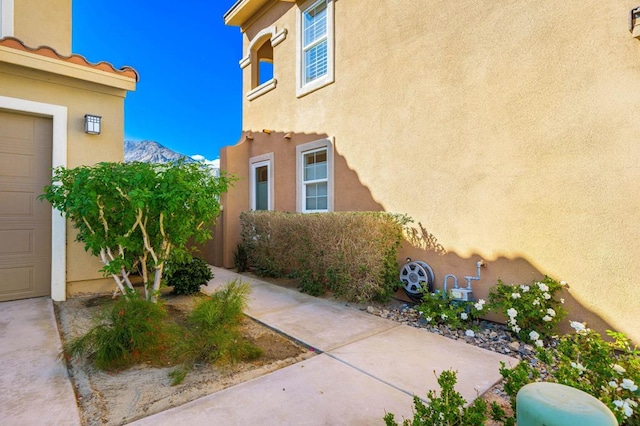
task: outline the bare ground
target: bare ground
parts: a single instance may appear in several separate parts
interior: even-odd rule
[[[67,363],[72,382],[74,387],[83,425],[121,425],[174,407],[306,359],[314,355],[309,349],[247,317],[242,327],[245,336],[264,351],[263,356],[254,361],[241,362],[228,366],[198,365],[191,371],[180,385],[172,386],[169,374],[175,367],[170,366],[162,368],[144,364],[114,373],[97,370],[87,359],[73,359]],[[60,333],[64,342],[85,332],[91,327],[93,318],[98,314],[102,306],[112,298],[108,296],[96,296],[88,298],[73,299],[55,304]],[[170,314],[183,315],[193,304],[193,297],[164,295]]]

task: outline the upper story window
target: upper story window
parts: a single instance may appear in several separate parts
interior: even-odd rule
[[[248,100],[252,100],[276,88],[277,84],[274,71],[274,48],[286,38],[287,32],[285,28],[278,32],[275,26],[264,29],[254,36],[249,45],[247,51],[247,55],[239,62],[242,69],[249,67],[250,73],[250,89],[246,95]]]
[[[13,26],[14,22],[14,0],[0,0],[0,38],[11,36],[14,36],[14,30]]]
[[[310,0],[300,6],[298,17],[298,45],[297,53],[298,57],[297,70],[297,96],[301,96],[325,86],[334,81],[333,69],[334,55],[333,41],[334,37],[334,25],[333,0]]]

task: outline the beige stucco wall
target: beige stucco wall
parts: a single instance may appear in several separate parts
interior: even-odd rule
[[[72,9],[71,0],[14,0],[14,36],[30,47],[45,45],[55,48],[61,55],[71,55],[71,39]]]
[[[277,88],[243,105],[243,130],[269,129],[286,132],[327,134],[335,139],[335,147],[384,211],[408,214],[425,226],[449,252],[444,256],[408,247],[405,253],[434,265],[438,287],[444,274],[475,275],[475,261],[483,257],[488,263],[475,294],[483,298],[497,278],[520,283],[547,274],[570,283],[567,298],[571,319],[585,321],[597,329],[613,328],[627,333],[638,343],[640,331],[636,321],[640,314],[636,285],[640,244],[635,227],[640,221],[640,119],[640,40],[633,39],[628,30],[628,13],[636,4],[630,1],[602,2],[596,0],[483,2],[469,1],[416,3],[381,0],[374,7],[363,1],[335,1],[335,83],[301,98],[295,96],[296,5],[281,2],[246,28],[244,47],[260,29],[273,25],[289,30],[287,39],[274,48],[274,75],[278,82]],[[250,89],[250,67],[244,69],[244,92]],[[342,184],[336,179],[336,198]]]
[[[68,120],[67,125],[67,166],[71,168],[81,165],[92,164],[102,161],[123,161],[124,117],[124,104],[125,90],[53,74],[6,63],[0,61],[0,96],[5,96],[67,107]],[[72,295],[85,292],[105,291],[113,287],[112,280],[105,280],[98,271],[102,266],[97,260],[84,252],[83,246],[75,241],[75,232],[69,223],[67,229],[67,247],[66,266],[67,294]],[[102,133],[98,135],[89,135],[84,133],[84,116],[88,113],[102,116]]]

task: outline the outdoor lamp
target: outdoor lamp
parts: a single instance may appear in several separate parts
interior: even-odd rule
[[[101,133],[101,116],[89,114],[84,115],[85,121],[85,133],[97,135]]]

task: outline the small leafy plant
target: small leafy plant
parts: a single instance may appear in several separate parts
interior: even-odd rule
[[[458,329],[465,328],[469,330],[473,327],[473,322],[480,317],[485,309],[485,302],[482,298],[477,302],[467,302],[454,299],[440,290],[434,292],[425,294],[421,302],[416,308],[428,324],[445,324],[454,329]]]
[[[192,258],[191,260],[174,264],[170,264],[170,268],[167,274],[167,285],[173,287],[173,293],[180,295],[190,295],[199,293],[201,285],[207,285],[208,281],[214,278],[214,274],[205,261],[199,258]]]
[[[471,425],[483,425],[487,419],[487,404],[482,398],[476,398],[473,403],[468,406],[461,394],[454,389],[457,379],[456,372],[448,370],[442,372],[437,380],[441,389],[439,394],[431,389],[427,394],[428,401],[426,405],[419,397],[414,396],[413,400],[414,406],[414,420],[404,419],[403,426],[433,426],[458,425],[462,426]],[[398,424],[395,420],[395,416],[391,413],[387,413],[384,417],[385,425],[390,426],[397,426]]]
[[[640,353],[637,348],[632,348],[629,339],[621,333],[608,332],[611,342],[605,341],[600,334],[589,329],[579,322],[571,322],[572,326],[577,332],[561,336],[555,347],[537,349],[537,368],[548,370],[549,376],[544,380],[560,383],[579,389],[596,397],[611,409],[621,425],[640,425],[640,414],[638,408],[640,400]],[[539,380],[540,374],[530,363],[522,362],[512,370],[501,368],[500,372],[505,380],[505,390],[509,395],[515,413],[515,398],[520,388],[528,383]]]
[[[555,296],[566,284],[548,277],[541,281],[534,281],[529,285],[509,285],[499,280],[497,285],[491,288],[489,297],[490,303],[490,309],[501,312],[508,318],[507,323],[508,327],[518,336],[520,340],[530,342],[539,347],[544,346],[544,340],[548,339],[555,333],[558,323],[566,316],[567,312],[562,306],[563,299],[556,300]]]

